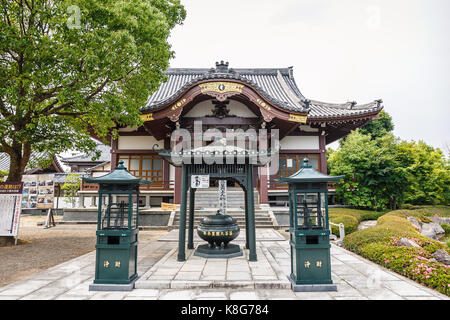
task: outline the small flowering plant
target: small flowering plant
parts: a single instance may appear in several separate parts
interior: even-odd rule
[[[345,237],[343,243],[344,247],[391,270],[396,272],[417,282],[450,296],[450,267],[435,260],[432,254],[439,249],[443,249],[450,253],[450,248],[437,241],[424,237],[413,228],[411,224],[405,217],[413,215],[410,210],[404,213],[401,210],[388,213],[378,218],[376,226],[371,228],[355,232]],[[419,247],[412,247],[398,246],[399,242],[403,237],[416,243]]]
[[[434,260],[431,252],[423,248],[409,247],[396,247],[400,237],[394,237],[387,242],[381,243],[372,243],[360,248],[360,254],[381,265],[402,275],[429,287],[437,290],[445,294],[450,295],[450,266],[447,266]],[[427,243],[418,239],[409,239],[426,247]]]

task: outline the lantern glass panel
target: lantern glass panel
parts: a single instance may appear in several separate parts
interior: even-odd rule
[[[135,194],[133,195],[132,196],[132,212],[131,223],[131,227],[132,229],[136,229],[137,227],[137,220],[138,214],[139,200],[138,196]]]
[[[297,209],[297,227],[300,229],[306,229],[323,228],[324,224],[323,216],[324,217],[322,209],[325,205],[323,201],[324,197],[322,193],[296,193]]]
[[[116,196],[112,194],[108,194],[103,197],[103,201],[101,216],[101,228],[104,229],[119,230],[123,230],[128,229],[128,216],[129,212],[128,205],[128,199],[122,196]]]

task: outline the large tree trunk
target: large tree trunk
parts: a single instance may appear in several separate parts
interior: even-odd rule
[[[10,157],[10,165],[9,172],[6,182],[20,182],[24,173],[26,167],[30,158],[31,152],[31,148],[29,144],[25,143],[22,145],[16,142],[14,142],[11,148],[7,148],[6,152]],[[23,146],[23,152],[21,151]]]

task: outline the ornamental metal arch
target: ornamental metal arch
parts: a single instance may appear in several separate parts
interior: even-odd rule
[[[183,162],[174,162],[173,157],[175,153],[170,150],[158,150],[159,155],[175,166],[182,167],[180,217],[178,252],[178,261],[186,261],[185,251],[186,247],[186,224],[188,224],[188,249],[194,249],[194,241],[193,241],[195,206],[195,195],[196,189],[191,187],[191,179],[192,175],[209,175],[210,179],[219,180],[235,181],[243,190],[245,194],[245,229],[246,237],[245,246],[249,251],[249,261],[257,261],[256,246],[255,223],[254,189],[253,180],[253,168],[256,166],[263,166],[267,164],[270,153],[264,152],[264,157],[258,152],[250,153],[246,152],[244,156],[240,158],[238,163],[237,155],[232,155],[223,153],[221,158],[224,162],[210,164],[206,162],[204,157],[193,151],[183,153]],[[187,222],[187,209],[188,203],[187,194],[189,190],[189,218]],[[235,161],[230,165],[230,158]]]

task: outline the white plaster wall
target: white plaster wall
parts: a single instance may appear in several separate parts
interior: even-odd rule
[[[118,143],[118,149],[125,150],[135,149],[138,150],[150,150],[154,147],[153,146],[155,143],[159,145],[159,149],[164,147],[164,141],[162,140],[157,140],[152,136],[119,136]]]
[[[283,150],[287,150],[308,149],[319,149],[319,137],[317,136],[287,136],[280,141],[280,149]]]
[[[207,100],[199,103],[192,108],[184,117],[203,117],[207,115],[211,115],[212,114],[211,110],[214,109],[214,106],[211,102],[211,100]],[[228,107],[230,115],[235,115],[239,117],[250,118],[255,118],[256,116],[248,107],[241,103],[233,100],[230,100]]]
[[[171,165],[169,165],[169,180],[174,181],[175,179],[175,167]]]

